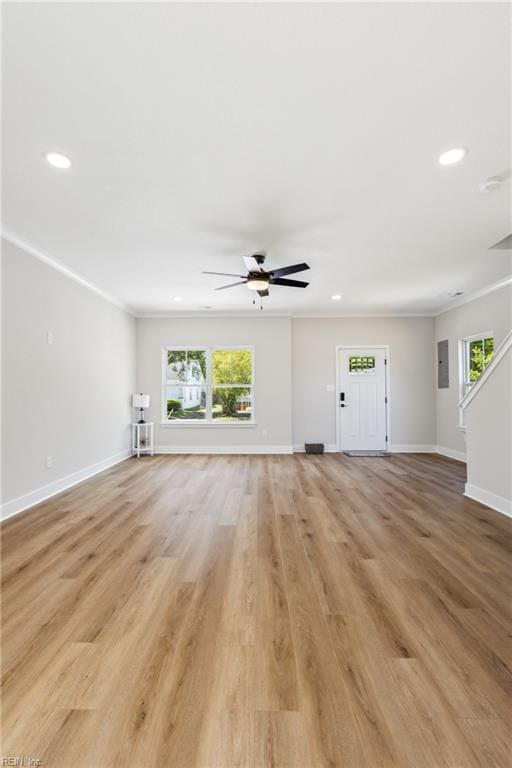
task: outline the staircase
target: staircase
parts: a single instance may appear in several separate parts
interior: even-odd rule
[[[493,359],[478,380],[458,405],[466,428],[467,481],[464,494],[512,518],[512,329],[497,349]]]

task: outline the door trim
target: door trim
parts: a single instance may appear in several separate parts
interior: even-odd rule
[[[335,367],[336,373],[335,400],[336,418],[335,416],[336,426],[336,452],[341,452],[340,439],[340,408],[339,404],[340,386],[340,352],[344,350],[371,349],[379,349],[384,350],[385,356],[387,363],[385,367],[385,375],[386,395],[387,399],[386,410],[387,446],[386,450],[389,451],[391,447],[391,431],[390,408],[391,399],[390,392],[390,358],[389,345],[375,344],[369,344],[345,345],[336,345],[335,350]]]

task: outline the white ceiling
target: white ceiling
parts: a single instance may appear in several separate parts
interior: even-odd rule
[[[309,289],[274,288],[265,303],[267,311],[314,312],[429,312],[446,303],[447,293],[458,288],[470,293],[510,274],[510,252],[487,249],[510,232],[510,180],[495,193],[480,194],[479,181],[510,168],[510,6],[506,4],[97,4],[4,4],[4,84],[3,225],[8,232],[29,242],[140,313],[191,311],[208,305],[222,312],[252,309],[250,293],[244,286],[215,293],[213,288],[231,281],[200,274],[203,269],[239,273],[242,255],[266,248],[272,267],[307,260],[312,270],[295,277],[311,280]],[[457,166],[440,167],[437,154],[459,144],[470,148],[467,159]],[[48,148],[66,152],[74,162],[69,172],[52,169],[41,156]],[[343,303],[330,301],[334,291],[343,294]]]

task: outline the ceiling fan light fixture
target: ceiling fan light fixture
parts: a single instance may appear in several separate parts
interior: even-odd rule
[[[269,279],[265,277],[255,276],[250,276],[247,280],[247,287],[251,290],[258,291],[262,291],[268,289],[269,283]]]

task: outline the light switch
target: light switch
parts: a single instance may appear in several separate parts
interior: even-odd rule
[[[334,392],[335,390],[335,386],[331,384],[327,384],[329,385],[326,385],[326,391],[329,392]]]
[[[47,341],[48,345],[52,345],[54,341],[54,337],[53,332],[49,331],[47,331]]]

